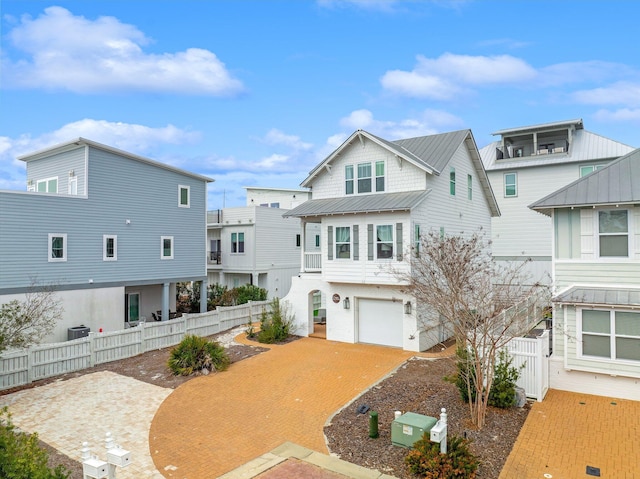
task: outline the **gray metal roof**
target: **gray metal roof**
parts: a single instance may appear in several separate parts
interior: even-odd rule
[[[553,297],[553,301],[557,303],[572,304],[605,305],[640,307],[640,289],[601,288],[593,287],[573,287]]]
[[[379,194],[359,195],[350,196],[339,198],[330,198],[313,200],[309,200],[283,214],[284,217],[310,217],[331,215],[365,213],[377,212],[406,211],[411,210],[423,201],[430,192],[430,190],[420,190],[408,192]]]
[[[507,135],[520,134],[535,131],[547,131],[561,128],[574,126],[576,130],[584,128],[582,119],[572,119],[574,120],[569,120],[545,123],[541,124],[517,127],[499,130],[491,134],[494,135]]]
[[[560,164],[587,162],[602,160],[610,160],[626,154],[634,150],[634,148],[622,143],[585,130],[578,130],[573,132],[571,145],[568,153],[563,153],[540,156],[533,156],[496,160],[496,148],[503,146],[501,141],[492,142],[479,150],[484,166],[487,171],[514,169]]]
[[[640,203],[640,148],[616,160],[586,176],[581,178],[553,193],[532,204],[528,207],[550,216],[552,209],[558,208]]]

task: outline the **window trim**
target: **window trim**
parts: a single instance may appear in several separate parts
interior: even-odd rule
[[[173,260],[174,258],[174,251],[175,247],[174,242],[174,237],[172,236],[161,236],[160,247],[160,256],[161,260]],[[170,240],[171,252],[170,256],[167,256],[164,254],[165,252],[164,244],[165,240]]]
[[[334,242],[335,254],[334,259],[339,260],[352,260],[352,240],[353,242],[352,227],[350,226],[335,226],[334,230],[334,237],[335,241]],[[348,229],[349,234],[349,238],[348,242],[338,242],[338,229],[344,228]],[[348,244],[349,248],[349,257],[341,257],[339,254],[339,246]]]
[[[450,180],[449,178],[450,184],[450,189],[449,187],[450,196],[455,196],[456,194],[456,176],[455,169],[454,167],[450,167]]]
[[[375,234],[374,239],[374,249],[375,253],[374,258],[377,261],[391,261],[395,258],[394,254],[395,244],[395,228],[393,223],[389,224],[384,223],[382,224],[375,224],[374,227]],[[378,240],[378,228],[382,226],[391,228],[391,240],[382,242]],[[390,243],[391,247],[391,253],[389,257],[379,257],[379,245],[384,243]]]
[[[36,181],[36,187],[35,191],[37,192],[44,193],[58,193],[59,180],[58,176],[54,176],[56,177],[51,177],[42,179]],[[56,191],[49,191],[49,182],[53,181],[54,179],[56,183]],[[45,185],[46,190],[44,191],[40,191],[39,189],[39,185],[41,184],[44,183]]]
[[[190,186],[188,185],[178,185],[178,206],[182,208],[190,208]],[[182,203],[182,190],[186,190],[187,199],[186,203]]]
[[[503,194],[505,198],[512,198],[518,196],[517,177],[517,172],[503,173]],[[513,176],[514,180],[512,185],[507,183],[507,176]],[[514,194],[508,194],[507,189],[508,186],[513,186],[514,190]]]
[[[230,250],[230,254],[235,255],[240,255],[245,254],[246,250],[245,243],[245,231],[232,231],[230,234],[231,246]],[[242,235],[242,241],[240,241],[240,235]],[[242,245],[242,251],[240,251],[240,245]],[[234,235],[236,238],[234,241]],[[235,244],[235,249],[234,247]]]
[[[67,262],[67,234],[63,233],[48,233],[48,262]],[[57,258],[53,257],[53,246],[52,242],[54,238],[62,238],[63,242],[62,249],[62,257]]]
[[[103,235],[103,261],[117,261],[117,235]],[[108,248],[107,244],[109,239],[113,239],[113,256],[108,256],[107,251],[108,253]]]
[[[616,313],[638,313],[638,310],[626,309],[623,308],[617,309],[601,307],[578,307],[576,310],[576,325],[577,337],[576,352],[577,358],[585,360],[610,363],[618,364],[623,363],[636,365],[640,364],[640,359],[622,359],[616,358],[617,350],[616,339],[621,338],[638,339],[640,342],[640,336],[633,336],[621,334],[616,334]],[[609,333],[603,333],[587,332],[586,335],[605,337],[609,337],[610,353],[609,357],[589,355],[585,355],[583,351],[583,338],[584,334],[583,327],[583,311],[601,311],[609,313]]]
[[[595,224],[594,230],[595,232],[595,248],[597,252],[597,258],[606,260],[625,259],[630,259],[633,255],[633,233],[634,229],[632,223],[633,215],[629,209],[625,208],[617,208],[613,209],[609,208],[601,208],[595,210],[594,220]],[[600,212],[611,212],[613,211],[622,211],[626,212],[627,224],[627,231],[624,233],[600,233]],[[601,256],[601,250],[600,241],[603,236],[623,236],[623,235],[627,237],[627,255],[623,256]]]

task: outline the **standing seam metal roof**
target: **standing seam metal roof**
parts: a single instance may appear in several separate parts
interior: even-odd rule
[[[636,306],[640,307],[640,289],[631,289],[587,287],[572,287],[553,298],[553,301],[557,303],[572,304],[603,305],[632,306]]]

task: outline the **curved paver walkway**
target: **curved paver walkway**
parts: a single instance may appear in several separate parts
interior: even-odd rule
[[[232,365],[228,371],[190,380],[175,390],[160,406],[152,422],[149,435],[150,452],[157,469],[167,477],[194,479],[217,477],[275,448],[284,442],[289,441],[322,453],[327,453],[323,432],[324,423],[336,411],[393,370],[415,353],[389,348],[357,344],[339,343],[311,338],[302,338]]]

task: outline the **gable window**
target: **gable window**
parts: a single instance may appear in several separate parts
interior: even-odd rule
[[[301,245],[301,236],[300,234],[296,234],[296,247],[300,247]]]
[[[471,200],[472,200],[473,181],[472,175],[468,174],[468,199]]]
[[[161,259],[174,259],[173,240],[173,236],[161,236]]]
[[[393,225],[378,225],[376,228],[376,254],[378,259],[388,259],[393,257]]]
[[[57,193],[58,178],[56,177],[40,180],[37,181],[37,186],[36,190],[39,192],[52,193]]]
[[[354,172],[353,165],[346,165],[345,168],[345,194],[349,195],[354,193]]]
[[[371,163],[364,163],[362,164],[358,164],[358,193],[369,193],[372,191],[371,178],[372,171],[371,170]]]
[[[505,173],[504,176],[504,197],[517,197],[517,173]]]
[[[103,261],[117,261],[117,235],[103,235]]]
[[[180,207],[189,208],[190,206],[190,186],[180,185],[178,186],[179,198],[179,202],[178,206]]]
[[[451,167],[450,170],[450,195],[455,196],[456,192],[456,183],[455,168]]]
[[[68,184],[68,194],[71,195],[76,195],[78,194],[77,187],[78,182],[77,181],[77,177],[75,176],[73,177],[69,177]]]
[[[600,164],[602,165],[596,165],[580,166],[580,177],[586,176],[594,171],[598,170],[604,167],[605,165]]]
[[[595,310],[585,309],[580,311],[582,341],[582,355],[615,360],[627,360],[640,361],[640,312],[635,312],[615,310]]]
[[[629,235],[628,214],[628,210],[607,210],[598,212],[599,255],[601,257],[629,257]]]
[[[236,233],[231,233],[231,253],[239,254],[245,252],[245,240],[243,232],[238,232]]]
[[[385,192],[385,165],[384,161],[378,161],[375,163],[376,173],[376,192]]]
[[[48,234],[48,262],[62,262],[67,261],[67,234]]]
[[[349,259],[351,256],[351,227],[335,227],[335,236],[336,258],[345,259]]]

